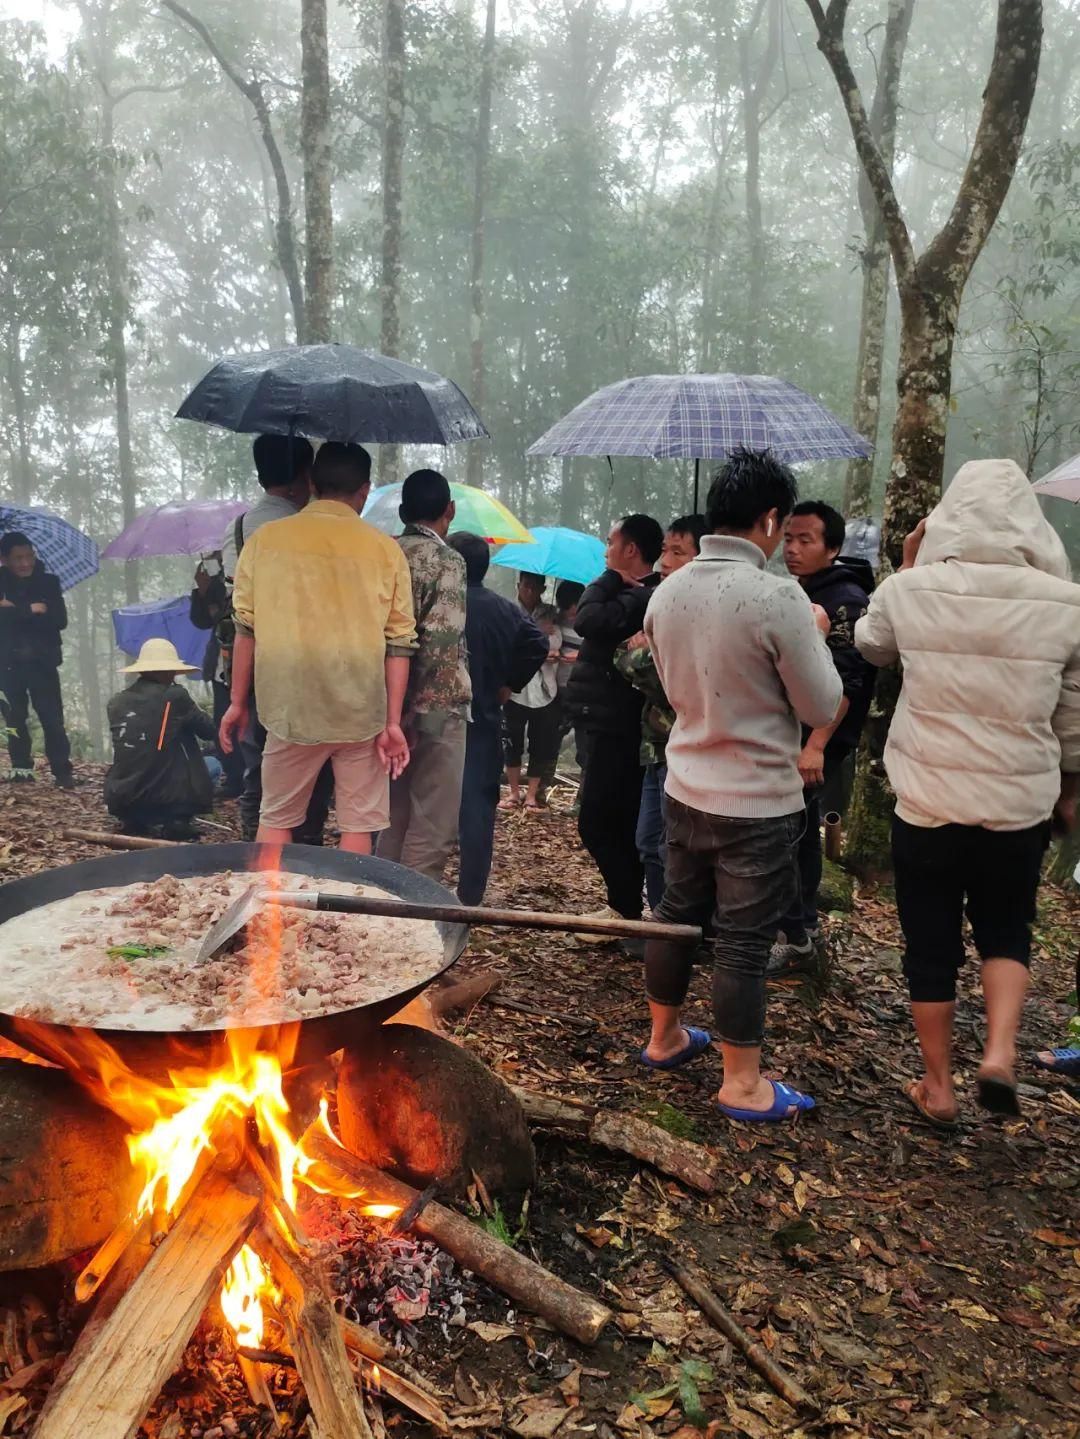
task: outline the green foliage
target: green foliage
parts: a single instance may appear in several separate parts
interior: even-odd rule
[[[517,1228],[513,1227],[496,1199],[493,1204],[491,1213],[480,1213],[476,1220],[480,1228],[499,1242],[512,1248],[516,1247],[527,1231],[528,1223],[528,1207],[524,1205]]]
[[[696,1137],[696,1127],[692,1118],[665,1101],[655,1106],[646,1107],[642,1112],[654,1124],[676,1137],[691,1140]]]

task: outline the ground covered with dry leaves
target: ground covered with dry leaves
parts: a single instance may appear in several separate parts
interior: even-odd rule
[[[727,1178],[708,1200],[630,1160],[561,1135],[537,1134],[541,1179],[522,1233],[511,1220],[507,1235],[548,1267],[604,1299],[618,1314],[618,1327],[587,1352],[467,1283],[465,1325],[434,1314],[413,1326],[411,1362],[443,1388],[454,1429],[531,1439],[706,1434],[880,1436],[993,1439],[1080,1435],[1080,1102],[1076,1088],[1022,1064],[1024,1118],[1009,1123],[985,1117],[966,1102],[960,1132],[942,1136],[921,1124],[899,1090],[917,1064],[900,971],[899,936],[887,891],[859,893],[854,915],[830,924],[831,968],[826,982],[777,984],[771,993],[767,1063],[818,1098],[819,1110],[796,1125],[767,1128],[730,1124],[714,1108],[720,1057],[714,1053],[675,1075],[651,1074],[636,1062],[646,1031],[639,972],[617,949],[557,936],[476,931],[459,971],[498,970],[501,987],[458,1023],[458,1036],[508,1081],[650,1118],[715,1150]],[[490,901],[525,908],[588,910],[602,903],[600,888],[564,807],[543,816],[502,815]],[[84,769],[85,783],[73,796],[38,787],[0,791],[0,878],[101,853],[58,836],[66,823],[104,827],[96,774]],[[143,1433],[172,1438],[267,1432],[242,1403],[226,1346],[202,1333]],[[1080,906],[1070,895],[1047,890],[1042,904],[1033,990],[1021,1043],[1025,1053],[1061,1041],[1070,1008]],[[0,1382],[0,1433],[26,1432],[34,1405],[17,1402],[48,1374],[61,1288],[55,1275],[27,1281],[3,1332],[7,1369],[23,1362],[14,1384]],[[696,1266],[745,1329],[816,1397],[819,1416],[798,1415],[757,1376],[665,1274],[665,1255]],[[970,1094],[982,1019],[969,973],[958,1016],[958,1071]],[[708,975],[698,971],[687,1018],[708,1025]],[[386,1402],[381,1422],[407,1434],[417,1427]],[[25,1371],[42,1354],[45,1375]],[[228,808],[214,820],[234,827]]]

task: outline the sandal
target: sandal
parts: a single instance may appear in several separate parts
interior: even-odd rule
[[[762,1111],[737,1108],[718,1101],[718,1108],[728,1118],[744,1122],[773,1123],[796,1117],[815,1108],[817,1104],[813,1098],[780,1081],[769,1081],[773,1088],[774,1098],[770,1109]]]
[[[959,1123],[957,1114],[950,1117],[938,1111],[931,1110],[919,1097],[921,1081],[916,1080],[903,1087],[903,1092],[919,1115],[935,1128],[947,1131],[958,1129]]]
[[[979,1104],[991,1113],[1011,1117],[1019,1117],[1021,1113],[1015,1081],[1002,1073],[987,1072],[977,1075],[977,1095]]]
[[[687,1036],[687,1043],[682,1050],[664,1060],[655,1060],[648,1056],[647,1049],[641,1050],[640,1061],[647,1068],[664,1071],[672,1070],[682,1066],[691,1061],[710,1047],[712,1040],[709,1031],[685,1025],[682,1030]]]
[[[499,801],[497,808],[500,811],[512,811],[523,806],[523,801],[521,797],[507,796]]]
[[[1080,1077],[1080,1048],[1056,1048],[1051,1050],[1038,1053],[1033,1058],[1033,1062],[1036,1067],[1053,1073],[1070,1077]],[[1049,1055],[1048,1059],[1043,1058],[1044,1053]]]

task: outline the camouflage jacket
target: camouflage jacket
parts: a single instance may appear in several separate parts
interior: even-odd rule
[[[463,558],[432,531],[421,525],[409,524],[398,541],[409,565],[419,649],[413,656],[403,718],[421,729],[440,728],[447,715],[469,716],[471,689],[464,632],[466,615],[466,572]]]
[[[625,642],[615,650],[614,664],[616,671],[644,695],[645,701],[642,716],[641,760],[643,764],[663,764],[665,760],[666,744],[675,723],[675,712],[669,704],[659,678],[651,651],[648,647],[630,649]]]

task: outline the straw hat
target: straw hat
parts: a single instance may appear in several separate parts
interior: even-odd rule
[[[181,659],[175,647],[169,640],[162,638],[151,638],[143,643],[136,661],[122,669],[121,673],[198,673],[198,667],[187,664]]]

